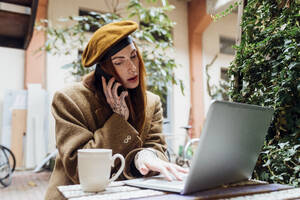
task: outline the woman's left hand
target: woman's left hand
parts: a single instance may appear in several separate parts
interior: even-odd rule
[[[151,171],[159,172],[164,175],[164,176],[168,181],[172,181],[173,180],[171,176],[171,174],[178,180],[182,180],[181,176],[180,178],[180,173],[188,173],[188,170],[181,167],[175,164],[162,160],[159,158],[152,152],[145,150],[143,150],[142,154],[138,156],[136,163],[136,167],[142,175],[146,175],[147,174]]]
[[[107,102],[110,106],[113,111],[114,112],[119,114],[124,117],[126,121],[128,120],[129,116],[129,110],[126,103],[125,98],[126,97],[128,96],[128,92],[127,91],[123,91],[119,97],[117,91],[121,84],[117,82],[114,85],[115,79],[113,76],[109,81],[107,85],[104,77],[102,77],[102,81],[103,89]]]

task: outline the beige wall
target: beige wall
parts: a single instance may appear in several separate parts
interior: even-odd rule
[[[205,88],[204,91],[205,92],[204,96],[205,114],[207,113],[211,100],[208,94],[207,89],[206,83],[207,77],[205,74],[205,66],[210,63],[213,59],[216,54],[218,57],[214,63],[209,69],[209,73],[211,77],[210,84],[213,85],[219,85],[220,77],[220,71],[221,67],[227,68],[234,57],[233,55],[221,54],[219,50],[220,48],[219,37],[221,36],[229,38],[236,39],[237,31],[237,14],[233,13],[215,22],[211,23],[208,27],[204,32],[203,37],[203,71],[204,75],[203,82]]]
[[[25,51],[11,48],[8,48],[0,47],[0,61],[1,59],[0,68],[0,82],[1,80],[0,89],[0,130],[1,128],[0,135],[0,139],[1,141],[2,128],[3,104],[4,94],[7,89],[23,89],[24,75],[24,55]]]
[[[173,114],[171,119],[174,124],[171,129],[172,134],[183,135],[184,132],[181,126],[187,125],[188,115],[190,104],[189,95],[189,74],[188,45],[187,9],[185,1],[170,0],[170,3],[175,5],[176,9],[170,13],[170,18],[176,22],[177,24],[174,29],[174,36],[175,52],[168,52],[173,56],[174,56],[177,62],[182,65],[182,68],[176,70],[176,74],[184,81],[185,88],[185,96],[181,95],[179,87],[173,86],[172,105]],[[79,8],[89,9],[99,11],[110,11],[103,0],[49,0],[48,15],[48,19],[51,20],[54,25],[58,25],[56,19],[60,17],[65,17],[71,15],[78,15]],[[74,80],[71,78],[65,70],[61,69],[61,66],[71,61],[77,56],[77,50],[75,50],[71,56],[57,56],[47,55],[47,89],[49,92],[51,99],[55,91],[63,87]],[[51,151],[55,148],[54,131],[54,121],[51,115],[50,132],[50,147],[49,151]],[[124,0],[120,0],[119,9],[122,16],[127,16],[125,7],[128,1]]]

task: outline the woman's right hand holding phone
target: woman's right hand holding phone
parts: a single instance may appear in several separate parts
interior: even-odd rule
[[[124,117],[126,121],[128,120],[129,116],[129,110],[125,100],[125,97],[128,96],[128,91],[123,91],[118,97],[117,91],[121,84],[117,82],[114,85],[115,79],[113,76],[109,81],[107,85],[106,81],[104,77],[101,77],[102,79],[103,90],[106,97],[107,103],[109,104],[113,111],[114,112]]]

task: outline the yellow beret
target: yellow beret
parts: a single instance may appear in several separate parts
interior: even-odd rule
[[[137,23],[133,21],[127,20],[123,21],[107,24],[101,27],[95,32],[85,48],[82,55],[82,63],[84,67],[89,67],[95,64],[99,61],[109,48],[136,30],[138,27]]]

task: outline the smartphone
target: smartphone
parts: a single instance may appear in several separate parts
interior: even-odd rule
[[[101,78],[102,76],[105,78],[107,85],[109,81],[112,77],[112,75],[107,74],[101,67],[99,70],[99,74]],[[119,85],[117,92],[118,96],[120,96],[120,95],[124,90],[125,92],[125,88],[121,85],[120,87]],[[113,87],[116,82],[116,80],[113,84],[112,89]],[[101,81],[102,83],[102,78]]]

